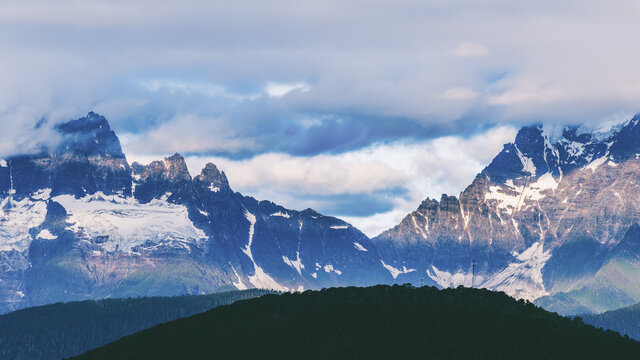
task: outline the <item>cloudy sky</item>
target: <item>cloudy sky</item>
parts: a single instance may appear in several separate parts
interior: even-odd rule
[[[439,198],[441,193],[458,194],[523,124],[542,123],[555,128],[564,124],[586,124],[593,126],[640,112],[640,74],[636,19],[640,18],[640,3],[631,1],[395,0],[252,1],[72,0],[0,0],[0,156],[31,152],[38,143],[56,140],[43,128],[34,132],[34,124],[44,117],[51,123],[81,116],[91,110],[104,114],[120,136],[129,160],[145,162],[178,152],[186,156],[193,174],[210,160],[226,171],[235,190],[297,209],[311,208],[347,219],[371,236],[394,224],[428,196]]]

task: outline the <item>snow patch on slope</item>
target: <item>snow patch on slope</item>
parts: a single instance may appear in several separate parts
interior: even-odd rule
[[[485,195],[485,200],[496,200],[498,208],[505,210],[519,210],[525,205],[526,201],[537,201],[542,200],[547,195],[543,194],[548,191],[555,192],[558,186],[558,183],[551,173],[545,173],[534,182],[526,186],[515,186],[512,181],[508,181],[505,185],[497,186],[490,186],[489,191]]]
[[[383,261],[381,259],[382,266],[389,271],[394,279],[396,279],[400,274],[404,274],[416,271],[415,269],[408,269],[404,266],[401,270],[394,267],[390,265],[388,265]]]
[[[354,242],[354,246],[357,250],[365,252],[369,251],[363,246],[359,243],[358,242]]]
[[[9,251],[14,250],[21,253],[26,251],[31,243],[32,238],[28,230],[43,223],[45,219],[47,208],[45,201],[36,201],[26,198],[19,201],[15,201],[10,197],[6,197],[0,204],[0,251]]]
[[[232,280],[232,283],[236,289],[241,290],[246,290],[247,288],[247,286],[243,283],[241,278],[233,266],[231,266],[233,272],[237,279],[237,282],[236,282]]]
[[[524,299],[532,301],[539,297],[550,294],[544,288],[542,274],[542,269],[551,256],[550,250],[544,251],[542,243],[537,242],[521,253],[516,255],[517,262],[511,264],[503,270],[490,277],[481,287],[504,292],[513,297],[519,299]]]
[[[48,189],[43,189],[39,190],[31,195],[32,200],[33,199],[40,200],[47,200],[50,198],[51,190],[50,188],[46,188]]]
[[[336,225],[329,227],[332,229],[346,229],[350,227],[347,225]]]
[[[604,156],[590,162],[589,164],[585,166],[586,169],[590,169],[592,172],[596,170],[599,166],[603,164],[608,160],[609,160],[608,156]]]
[[[454,288],[460,286],[460,285],[467,286],[471,285],[472,277],[472,273],[466,273],[459,271],[454,274],[444,271],[439,270],[436,266],[432,266],[433,273],[427,268],[427,275],[434,281],[442,288]]]
[[[586,147],[585,148],[585,144],[573,141],[569,142],[567,142],[565,146],[569,156],[570,157],[572,158],[581,156],[584,152]]]
[[[60,195],[51,199],[63,205],[69,215],[70,229],[83,238],[90,241],[99,237],[106,237],[106,241],[96,244],[108,251],[116,251],[133,252],[134,247],[150,242],[156,244],[172,243],[190,249],[189,245],[196,245],[202,240],[207,238],[204,232],[193,224],[189,218],[187,208],[181,205],[172,204],[162,200],[155,199],[143,205],[133,198],[110,195],[106,195],[101,192],[97,193],[80,198],[76,198],[71,195]]]
[[[270,214],[270,216],[277,217],[291,218],[290,217],[290,215],[288,213],[279,211],[278,212]]]
[[[527,172],[532,176],[536,176],[536,172],[537,170],[534,164],[532,159],[524,155],[518,148],[518,147],[514,145],[514,146],[516,150],[516,154],[519,158],[523,167],[523,171]]]
[[[517,207],[520,199],[519,194],[511,194],[504,190],[502,186],[490,186],[489,191],[485,195],[485,200],[493,200],[497,201],[497,207],[501,209],[506,210],[513,209]],[[510,191],[513,189],[507,189]]]
[[[43,239],[52,240],[57,238],[57,236],[52,234],[49,230],[45,229],[43,231],[42,229],[36,237],[39,238]]]
[[[253,264],[254,270],[254,275],[248,277],[250,282],[254,287],[259,288],[281,291],[289,291],[289,289],[279,284],[265,272],[261,267],[257,265],[253,257],[251,248],[253,241],[256,219],[255,215],[246,210],[245,211],[245,218],[250,222],[249,233],[249,240],[247,246],[242,250],[250,259]]]
[[[330,273],[333,272],[337,274],[337,275],[341,275],[342,273],[343,272],[339,270],[334,268],[333,265],[329,264],[327,265],[325,265],[324,268],[323,268],[326,273]]]
[[[291,260],[287,257],[283,255],[283,261],[288,265],[293,268],[301,275],[301,270],[305,268],[305,267],[301,262],[299,250],[296,254],[296,260]]]

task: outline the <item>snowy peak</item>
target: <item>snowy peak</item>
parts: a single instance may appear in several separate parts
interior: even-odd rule
[[[542,126],[539,125],[535,126],[523,127],[517,134],[514,143],[509,143],[504,145],[503,149],[483,171],[480,175],[498,183],[505,183],[506,181],[526,176],[540,176],[546,173],[551,173],[555,176],[560,176],[562,172],[560,164],[560,155],[557,150],[550,142],[548,135],[544,133]]]
[[[80,152],[90,154],[99,154],[120,157],[124,157],[120,143],[114,131],[112,131],[106,118],[91,111],[84,117],[56,125],[55,129],[63,136],[63,140],[56,151],[60,153],[71,152]]]
[[[177,153],[170,157],[167,157],[162,160],[155,160],[145,166],[136,162],[132,166],[134,175],[137,181],[145,181],[151,178],[175,181],[180,180],[191,180],[185,160],[180,154]]]
[[[221,171],[212,163],[207,163],[203,169],[202,168],[201,174],[195,177],[194,180],[195,181],[203,183],[208,184],[208,187],[211,192],[217,192],[230,190],[229,183],[225,173]]]
[[[147,203],[153,199],[160,199],[167,200],[174,203],[183,203],[190,200],[195,196],[192,184],[192,179],[184,159],[180,154],[177,153],[172,156],[163,159],[154,161],[145,166],[135,162],[132,166],[133,173],[134,195],[136,199],[143,203]]]
[[[584,127],[571,126],[564,129],[562,138],[557,141],[554,146],[561,155],[561,164],[565,173],[578,169],[587,167],[595,161],[601,161],[612,160],[615,162],[622,162],[635,157],[640,153],[640,126],[638,126],[640,119],[640,115],[637,115],[625,122],[612,126],[608,129],[604,129],[590,130]]]
[[[612,142],[609,151],[614,161],[619,162],[637,156],[640,152],[640,114],[633,118],[608,140],[608,142]]]
[[[612,127],[607,131],[591,131],[584,127],[572,126],[565,127],[560,138],[553,139],[541,125],[524,127],[519,130],[513,143],[505,144],[502,150],[482,172],[479,176],[490,180],[495,183],[505,184],[507,181],[525,177],[539,177],[550,172],[553,177],[558,177],[576,170],[592,167],[610,160],[617,162],[625,161],[640,154],[640,114],[636,116],[626,122]]]
[[[456,286],[462,283],[469,284],[475,270],[475,285],[505,292],[513,296],[530,300],[545,298],[541,303],[556,311],[567,313],[578,311],[602,311],[618,305],[623,306],[640,300],[637,265],[640,255],[640,181],[640,114],[625,122],[594,131],[583,127],[567,127],[556,137],[540,125],[522,127],[512,143],[505,144],[502,150],[460,195],[459,199],[445,196],[439,201],[427,199],[396,226],[373,239],[386,264],[398,268],[415,268],[418,272],[396,275],[404,281],[422,281],[421,272],[427,271],[428,279],[439,286]]]
[[[108,195],[115,194],[127,196],[131,194],[131,172],[116,135],[110,128],[105,118],[90,112],[87,116],[57,125],[56,130],[62,135],[62,141],[54,151],[30,155],[17,155],[2,161],[6,166],[0,167],[0,194],[11,194],[19,199],[49,188],[51,195],[69,194],[79,197],[98,192]]]
[[[178,154],[143,165],[138,163],[128,164],[117,137],[104,117],[90,112],[87,116],[58,125],[56,129],[62,136],[62,144],[52,152],[0,159],[0,313],[30,305],[102,297],[167,295],[207,293],[230,288],[262,287],[284,290],[301,290],[334,286],[369,285],[393,281],[391,268],[385,268],[378,252],[368,237],[354,227],[338,219],[322,215],[310,209],[300,212],[233,192],[225,173],[209,162],[198,176],[192,178],[183,157]],[[399,266],[405,273],[412,270]]]
[[[178,179],[190,180],[191,178],[190,174],[183,156],[178,153],[176,153],[172,156],[164,159],[163,164],[166,170],[165,174],[172,180],[180,180]]]

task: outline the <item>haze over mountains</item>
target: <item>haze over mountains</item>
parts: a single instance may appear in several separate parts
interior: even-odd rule
[[[146,165],[128,163],[117,138],[104,117],[91,112],[87,116],[55,127],[64,140],[56,147],[35,155],[14,156],[0,161],[0,196],[2,200],[0,227],[0,312],[52,302],[110,297],[209,293],[223,288],[266,288],[287,291],[351,285],[359,286],[398,282],[424,283],[444,287],[463,285],[499,290],[563,313],[600,312],[640,302],[639,258],[640,250],[638,175],[640,171],[640,117],[636,117],[607,133],[584,133],[580,128],[567,128],[559,138],[553,138],[540,127],[521,128],[513,144],[508,144],[458,197],[445,195],[439,200],[426,200],[397,226],[372,239],[344,221],[311,210],[296,211],[234,192],[226,177],[214,164],[207,164],[199,176],[192,177],[179,153]],[[475,261],[475,277],[472,284],[472,265]]]

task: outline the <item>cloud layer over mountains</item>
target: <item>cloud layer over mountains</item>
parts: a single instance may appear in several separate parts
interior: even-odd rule
[[[215,158],[242,191],[275,196],[289,206],[315,205],[334,214],[364,218],[371,222],[376,214],[404,213],[416,206],[418,199],[444,191],[457,193],[512,134],[515,127],[534,122],[553,124],[584,123],[593,125],[638,111],[640,84],[635,25],[640,5],[626,1],[475,1],[325,1],[321,2],[253,1],[233,2],[189,0],[181,2],[139,0],[127,1],[23,0],[0,3],[0,125],[4,129],[0,156],[39,150],[42,143],[56,143],[49,130],[55,122],[81,116],[91,109],[105,115],[122,139],[127,155],[134,160],[181,152],[193,159]],[[367,215],[350,209],[363,202],[370,205]],[[408,160],[416,160],[412,170],[401,169]],[[43,117],[49,120],[33,131]],[[351,201],[336,200],[342,194]]]

